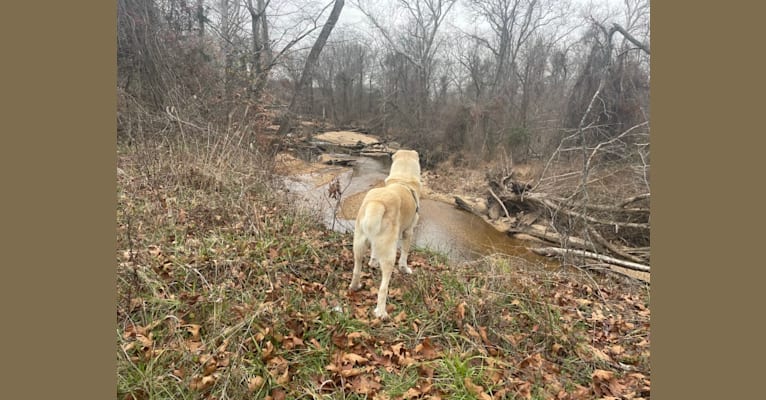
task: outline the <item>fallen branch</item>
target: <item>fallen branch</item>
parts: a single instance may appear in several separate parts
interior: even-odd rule
[[[592,248],[587,241],[579,237],[571,236],[565,237],[555,231],[547,229],[543,226],[535,224],[527,227],[512,227],[507,231],[512,234],[519,233],[526,234],[556,244],[560,244],[567,243],[577,248],[586,249]]]
[[[612,221],[608,221],[589,216],[581,213],[563,208],[548,200],[541,200],[542,203],[551,208],[557,210],[574,217],[581,218],[587,221],[604,225],[608,225],[626,228],[650,229],[650,225],[647,223],[635,223]]]
[[[640,263],[644,261],[640,258],[632,255],[620,249],[616,246],[611,243],[602,236],[597,230],[590,226],[589,225],[588,231],[598,244],[601,244],[602,246],[616,255],[633,262]]]
[[[548,247],[543,248],[536,248],[531,250],[537,254],[548,256],[556,256],[574,255],[597,260],[607,263],[638,271],[646,272],[650,272],[650,267],[645,265],[618,259],[582,250],[567,249]]]
[[[627,199],[623,201],[619,206],[624,208],[624,207],[634,202],[641,200],[650,198],[650,193],[646,193],[644,194],[638,195]]]

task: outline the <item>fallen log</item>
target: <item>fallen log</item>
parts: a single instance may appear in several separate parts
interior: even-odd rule
[[[455,204],[457,208],[471,213],[479,217],[484,218],[485,218],[485,215],[477,210],[463,199],[457,196],[454,196],[454,198]]]
[[[531,250],[539,255],[548,256],[555,256],[574,255],[597,260],[610,264],[638,271],[646,272],[650,272],[650,267],[645,265],[618,259],[582,250],[547,247],[543,248],[535,248]]]

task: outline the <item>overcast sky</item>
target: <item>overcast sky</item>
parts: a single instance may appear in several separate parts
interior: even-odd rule
[[[362,30],[366,30],[370,28],[366,18],[355,6],[356,0],[346,0],[346,4],[342,12],[337,26],[341,28],[348,28]],[[611,10],[616,13],[621,13],[624,8],[624,0],[570,0],[573,4],[575,21],[579,16],[582,9],[591,8],[590,5],[604,12]],[[466,5],[466,0],[459,0],[455,7],[450,13],[448,22],[464,29],[470,28],[472,24],[471,20],[467,15]],[[398,0],[383,0],[373,1],[367,0],[366,3],[373,4],[376,9],[385,11],[390,10],[392,6]]]

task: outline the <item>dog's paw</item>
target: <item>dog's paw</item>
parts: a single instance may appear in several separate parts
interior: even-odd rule
[[[374,315],[380,319],[381,320],[387,320],[388,318],[388,313],[384,310],[380,311],[377,307],[374,311]]]
[[[359,283],[356,285],[350,284],[349,286],[349,290],[354,292],[360,290],[362,288],[362,284],[360,283]]]
[[[413,270],[409,267],[405,265],[406,266],[399,266],[400,271],[407,274],[412,274],[413,272]]]

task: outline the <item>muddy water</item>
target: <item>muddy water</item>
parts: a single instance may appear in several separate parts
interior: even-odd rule
[[[553,260],[533,254],[527,247],[529,243],[512,238],[497,230],[475,215],[458,209],[454,205],[423,198],[420,207],[420,219],[415,231],[415,246],[426,248],[445,254],[453,261],[469,261],[488,254],[501,253],[516,256],[546,264],[552,265]],[[342,232],[353,231],[354,219],[366,192],[373,187],[382,186],[391,163],[388,158],[355,157],[356,161],[352,170],[338,167],[328,167],[310,174],[288,178],[287,185],[292,192],[300,193],[303,203],[308,207],[320,212],[327,226]],[[329,176],[337,176],[343,193],[340,204],[328,195]]]

